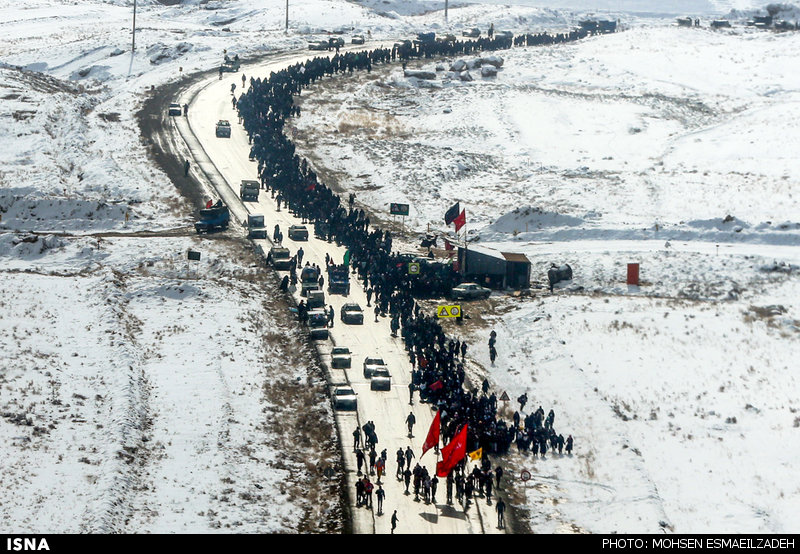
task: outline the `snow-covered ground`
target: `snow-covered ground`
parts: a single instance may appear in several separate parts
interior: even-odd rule
[[[559,46],[520,48],[500,53],[505,62],[497,77],[464,82],[448,71],[451,60],[418,63],[438,73],[433,82],[404,77],[401,68],[373,71],[368,79],[328,81],[303,96],[303,116],[294,123],[305,151],[331,179],[385,219],[390,201],[411,204],[406,229],[446,231],[442,214],[456,200],[466,209],[470,237],[491,248],[527,254],[533,265],[533,281],[543,283],[551,263],[570,263],[576,278],[550,294],[534,289],[535,298],[503,299],[477,308],[469,334],[484,372],[513,399],[527,391],[532,400],[528,409],[555,408],[557,430],[576,437],[577,458],[515,456],[506,461],[517,471],[528,469],[534,475],[514,504],[530,511],[530,529],[539,532],[735,532],[792,532],[800,482],[790,472],[800,399],[792,362],[800,352],[800,226],[795,152],[800,137],[790,123],[798,117],[798,77],[789,69],[800,50],[800,35],[766,33],[740,27],[722,33],[675,27],[671,21],[642,20],[628,31]],[[497,330],[500,355],[492,367],[485,346],[490,328]],[[641,287],[626,286],[626,263],[641,263]]]
[[[323,171],[368,207],[408,201],[413,209],[405,227],[443,229],[442,213],[456,199],[466,206],[471,236],[491,246],[526,253],[534,264],[534,280],[541,281],[550,262],[571,263],[577,277],[552,296],[494,299],[466,331],[474,338],[475,379],[483,372],[513,399],[527,389],[534,406],[555,407],[557,428],[576,437],[576,457],[538,460],[513,456],[503,463],[535,474],[526,487],[515,481],[510,497],[533,531],[794,532],[800,482],[790,466],[800,406],[792,363],[799,352],[797,151],[798,79],[793,69],[800,47],[800,35],[741,28],[717,32],[672,27],[674,15],[719,16],[734,8],[737,22],[764,5],[746,0],[683,0],[659,20],[642,14],[665,12],[663,4],[646,0],[451,6],[446,23],[439,2],[292,0],[288,34],[283,3],[270,1],[188,2],[172,6],[140,0],[135,55],[130,50],[131,3],[123,1],[0,0],[0,273],[0,436],[6,446],[0,468],[1,514],[6,532],[79,531],[179,532],[225,530],[249,532],[342,531],[337,487],[319,487],[318,464],[333,463],[339,456],[319,367],[273,293],[276,282],[236,240],[198,240],[191,229],[193,210],[148,155],[150,137],[140,137],[135,115],[152,88],[216,68],[225,50],[249,57],[300,48],[334,30],[369,32],[378,45],[413,36],[417,30],[455,31],[475,25],[522,31],[566,30],[588,14],[621,19],[628,31],[563,46],[511,49],[497,78],[466,83],[441,76],[431,86],[403,77],[399,68],[331,81],[306,94],[296,136]],[[500,354],[493,368],[483,347],[491,326],[499,330]],[[625,262],[642,263],[642,287],[625,286]],[[197,267],[186,264],[188,248],[203,252]]]

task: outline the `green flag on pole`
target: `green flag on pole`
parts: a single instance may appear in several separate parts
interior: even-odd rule
[[[343,263],[345,266],[349,266],[350,258],[351,254],[349,249],[347,250],[346,250],[343,261]]]

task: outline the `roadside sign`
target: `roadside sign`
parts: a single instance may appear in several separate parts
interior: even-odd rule
[[[197,261],[199,261],[201,256],[200,252],[191,250],[189,250],[188,253],[188,260]]]
[[[500,399],[502,401],[510,401],[510,399],[507,393],[507,392],[504,391],[501,396]]]
[[[520,476],[522,481],[524,482],[530,480],[531,476],[530,472],[527,470],[522,470]]]
[[[408,274],[411,275],[419,275],[420,273],[420,264],[417,262],[410,262],[408,265]]]
[[[454,317],[459,317],[461,313],[460,305],[443,305],[437,307],[437,317],[441,318]]]
[[[392,215],[409,216],[409,204],[391,203],[390,206],[390,214]]]

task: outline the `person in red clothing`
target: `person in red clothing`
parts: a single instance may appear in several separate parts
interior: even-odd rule
[[[366,476],[363,478],[364,486],[364,491],[366,498],[364,504],[367,505],[367,502],[371,510],[373,507],[372,498],[372,494],[374,487]]]

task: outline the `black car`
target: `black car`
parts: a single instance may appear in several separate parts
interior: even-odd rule
[[[359,325],[364,323],[364,318],[363,311],[359,304],[355,303],[345,303],[340,310],[340,315],[341,321],[347,324],[357,324]]]

